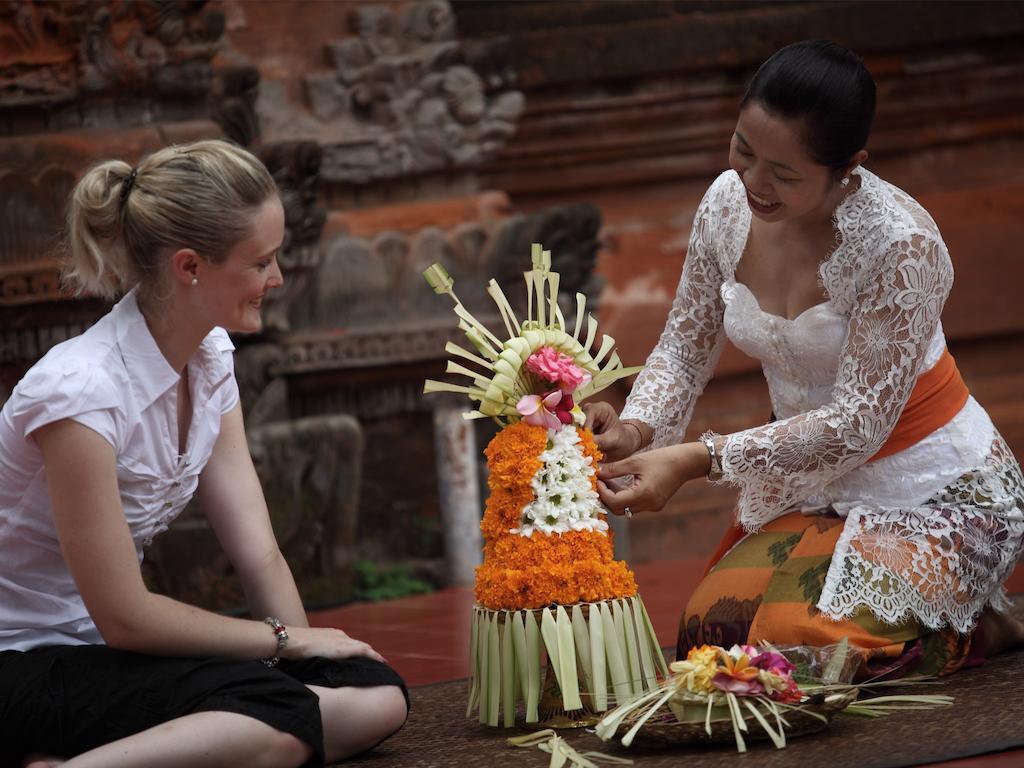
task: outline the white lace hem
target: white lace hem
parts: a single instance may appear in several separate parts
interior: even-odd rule
[[[911,617],[933,630],[948,626],[961,633],[970,633],[985,607],[1005,612],[1010,606],[1003,584],[1013,570],[1020,548],[1024,526],[1018,510],[1016,519],[984,509],[943,509],[939,516],[933,507],[883,510],[856,506],[849,514],[833,554],[817,607],[828,618],[839,621],[866,607],[880,621],[896,625]],[[971,567],[962,548],[973,530],[976,542],[983,538],[979,531],[994,532],[987,540],[987,567]],[[950,535],[955,529],[961,536]]]

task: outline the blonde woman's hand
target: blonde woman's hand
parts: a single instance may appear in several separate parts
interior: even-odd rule
[[[696,442],[664,447],[603,465],[598,472],[598,491],[603,503],[615,514],[622,514],[627,507],[632,512],[662,509],[668,501],[685,482],[706,475],[710,468],[710,456],[702,443]],[[620,488],[615,478],[633,475],[633,484]]]
[[[354,639],[342,630],[333,628],[287,627],[289,639],[282,656],[289,659],[320,657],[331,659],[340,659],[361,656],[385,663],[385,659],[367,643]]]

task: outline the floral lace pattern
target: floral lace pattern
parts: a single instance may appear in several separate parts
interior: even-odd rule
[[[867,605],[879,619],[895,624],[911,615],[934,629],[946,624],[966,634],[986,604],[1002,611],[1009,607],[1002,584],[1015,566],[1024,533],[1024,476],[1005,442],[997,436],[984,466],[969,471],[919,507],[890,508],[864,505],[850,508],[817,608],[835,619],[852,615],[860,605]]]
[[[962,501],[925,502],[952,474],[907,505],[906,499],[858,504],[840,491],[856,475],[873,472],[888,459],[866,465],[892,432],[919,374],[936,362],[945,345],[939,317],[954,275],[946,248],[932,219],[910,196],[861,168],[858,188],[847,195],[834,214],[837,246],[820,266],[819,276],[828,300],[790,321],[761,312],[755,297],[732,277],[747,240],[751,218],[741,182],[731,170],[719,176],[697,209],[683,274],[664,332],[633,389],[622,416],[643,421],[655,429],[653,448],[681,441],[694,404],[710,378],[726,335],[742,350],[761,359],[778,421],[727,436],[722,453],[724,481],[740,487],[737,520],[751,532],[794,507],[822,507],[839,500],[849,516],[819,609],[838,618],[865,604],[886,621],[912,613],[931,627],[948,620],[956,628],[968,628],[984,604],[1001,605],[1000,586],[1021,547],[1021,502],[1000,511]],[[982,466],[994,432],[977,429],[987,439],[957,471]],[[994,477],[991,469],[971,474],[974,489],[983,477]],[[979,407],[972,419],[992,425]],[[1011,456],[999,454],[1006,467],[1017,467]],[[1015,498],[1003,483],[1000,498]]]

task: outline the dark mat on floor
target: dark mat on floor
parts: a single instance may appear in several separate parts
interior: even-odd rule
[[[784,750],[777,750],[768,742],[752,742],[746,755],[737,754],[733,747],[708,746],[660,752],[638,752],[614,747],[585,732],[565,731],[561,733],[578,751],[597,750],[633,759],[637,768],[749,766],[780,768],[828,766],[832,768],[892,768],[948,760],[1024,746],[1024,651],[998,656],[981,667],[959,672],[926,692],[953,695],[956,706],[926,711],[903,712],[877,719],[847,716],[837,717],[826,731],[792,740]],[[398,766],[406,768],[521,766],[525,768],[547,766],[550,758],[535,748],[530,750],[508,747],[504,738],[526,732],[486,727],[465,717],[467,688],[465,680],[412,688],[413,711],[405,728],[375,751],[345,765],[379,768]],[[1024,618],[1024,599],[1018,598],[1015,614]]]

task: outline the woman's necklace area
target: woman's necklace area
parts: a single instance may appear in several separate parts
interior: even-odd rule
[[[831,220],[816,231],[805,230],[774,237],[770,230],[755,219],[751,223],[746,244],[733,277],[750,291],[764,312],[781,318],[790,319],[798,317],[812,307],[827,301],[828,297],[823,291],[820,278],[821,265],[833,256],[841,241],[838,231]]]

